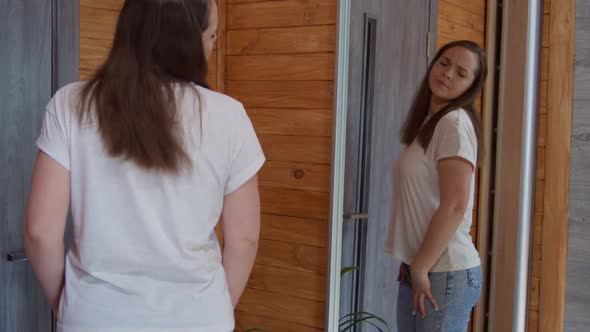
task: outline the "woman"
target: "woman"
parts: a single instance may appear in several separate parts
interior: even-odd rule
[[[398,302],[398,328],[400,332],[466,331],[471,311],[480,296],[482,279],[479,255],[472,242],[470,234],[474,196],[475,170],[482,155],[481,130],[480,121],[475,111],[474,100],[483,87],[487,75],[486,58],[483,50],[475,43],[468,41],[456,41],[443,46],[433,60],[417,94],[404,125],[401,140],[405,147],[395,167],[395,182],[392,220],[390,224],[386,250],[402,262],[400,268]]]
[[[217,8],[214,0],[127,0],[121,11],[112,48],[107,60],[90,81],[68,85],[57,92],[49,104],[37,144],[40,150],[34,169],[24,229],[26,251],[34,270],[57,317],[58,332],[116,332],[159,331],[192,332],[231,331],[234,327],[233,310],[247,282],[257,250],[260,216],[256,174],[264,162],[264,156],[248,116],[239,102],[204,88],[209,56],[216,38]],[[75,239],[64,261],[64,230],[70,201]],[[223,222],[224,247],[222,256],[215,230],[220,217]]]

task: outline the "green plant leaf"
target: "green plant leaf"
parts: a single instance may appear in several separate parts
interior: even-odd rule
[[[355,266],[351,266],[349,267],[345,267],[341,269],[341,277],[345,275],[346,273],[357,270],[360,270],[360,268]]]
[[[363,323],[367,323],[376,327],[380,332],[384,331],[370,320],[375,320],[379,322],[385,326],[389,332],[390,329],[389,324],[382,318],[378,316],[368,312],[355,312],[344,316],[340,318],[340,325],[339,323],[340,332],[344,332],[359,324]]]
[[[374,316],[371,316],[360,319],[352,319],[346,322],[346,323],[350,323],[350,324],[343,328],[341,326],[340,332],[345,332],[349,330],[353,327],[360,324],[365,323],[369,324],[375,327],[378,331],[383,332],[383,329],[379,326],[372,322],[371,321],[372,319],[376,319],[378,318]],[[390,327],[386,325],[388,332]]]
[[[368,312],[364,312],[360,311],[362,312],[354,312],[346,315],[340,318],[340,320],[342,320],[349,317],[354,316],[372,315],[374,314]]]

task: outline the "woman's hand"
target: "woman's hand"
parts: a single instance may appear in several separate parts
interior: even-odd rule
[[[411,278],[413,293],[413,313],[420,312],[422,318],[425,319],[426,313],[424,302],[425,298],[429,300],[434,308],[435,311],[438,311],[438,305],[431,292],[430,281],[428,275],[428,271],[425,269],[415,269],[411,266]]]

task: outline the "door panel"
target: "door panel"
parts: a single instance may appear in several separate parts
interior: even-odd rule
[[[35,0],[26,1],[11,0],[0,2],[0,72],[3,77],[0,81],[1,118],[0,125],[0,167],[1,171],[0,184],[0,193],[1,245],[3,254],[0,260],[0,330],[31,332],[51,330],[51,313],[45,302],[42,291],[35,279],[29,264],[25,261],[13,262],[6,261],[6,253],[13,251],[22,251],[21,228],[26,200],[29,190],[29,181],[36,151],[34,143],[37,135],[43,112],[51,94],[51,1]]]
[[[47,332],[52,330],[52,318],[41,289],[27,260],[9,261],[7,256],[11,253],[22,253],[22,224],[32,168],[37,151],[35,144],[46,105],[55,89],[59,86],[75,79],[77,71],[77,16],[77,1],[19,0],[0,0],[0,105],[0,276],[0,331],[13,332]],[[63,60],[59,66],[54,65],[59,59]],[[56,38],[60,35],[68,38]]]

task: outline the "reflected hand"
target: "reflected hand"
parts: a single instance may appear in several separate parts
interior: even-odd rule
[[[411,268],[411,278],[413,293],[413,313],[420,312],[422,319],[424,319],[426,315],[426,312],[424,304],[424,299],[427,298],[433,306],[435,311],[438,311],[438,305],[431,292],[430,281],[428,275],[428,271],[421,269],[415,269]]]

